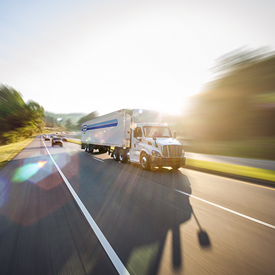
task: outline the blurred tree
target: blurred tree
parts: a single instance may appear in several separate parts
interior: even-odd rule
[[[94,111],[92,112],[87,115],[80,118],[77,123],[77,127],[80,131],[81,130],[82,124],[87,121],[92,119],[98,116],[98,111]]]
[[[193,135],[199,138],[209,140],[232,140],[263,136],[275,136],[275,124],[269,122],[274,119],[275,115],[275,53],[262,49],[251,51],[236,51],[221,58],[216,68],[219,72],[218,77],[214,80],[206,85],[203,93],[195,95],[192,99],[192,111],[188,117],[192,122],[190,126],[192,129]],[[266,100],[263,105],[263,98]]]
[[[270,57],[271,54],[275,54],[270,51],[270,47],[265,46],[255,50],[249,50],[244,47],[234,50],[224,55],[217,59],[216,64],[212,70],[220,75],[226,74],[231,72],[236,69],[246,65],[255,63],[264,59]]]
[[[25,104],[21,96],[17,91],[10,87],[0,84],[0,130],[1,132],[10,131],[19,127],[23,126],[22,112],[23,112],[25,105]]]
[[[74,128],[74,124],[73,126],[71,119],[67,119],[65,123],[65,126],[67,130],[70,130]]]
[[[30,136],[36,131],[42,131],[44,125],[43,121],[44,113],[44,108],[34,101],[30,101],[26,104],[23,100],[19,92],[8,86],[0,84],[0,131],[1,143],[7,143],[16,140],[16,138]]]
[[[56,119],[54,117],[46,115],[44,118],[44,122],[46,127],[53,127],[57,126]]]

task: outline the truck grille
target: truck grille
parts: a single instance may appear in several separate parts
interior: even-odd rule
[[[163,156],[166,157],[182,157],[182,145],[163,145]]]

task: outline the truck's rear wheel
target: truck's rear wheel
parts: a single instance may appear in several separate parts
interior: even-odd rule
[[[147,154],[143,152],[141,155],[140,160],[140,164],[142,169],[144,170],[148,170],[149,168],[149,159]]]
[[[119,152],[119,161],[122,163],[126,163],[128,159],[127,160],[127,155],[125,150],[121,149]]]
[[[93,153],[94,147],[93,143],[92,145],[89,145],[88,151],[89,153]]]
[[[119,150],[115,149],[113,151],[113,159],[116,161],[120,160],[119,159],[118,151]]]
[[[90,144],[86,144],[85,147],[85,152],[89,152],[89,147],[88,149],[89,145]]]

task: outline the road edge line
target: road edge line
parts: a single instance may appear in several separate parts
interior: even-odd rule
[[[86,219],[90,225],[97,237],[102,246],[113,264],[119,274],[123,274],[127,275],[130,274],[119,258],[110,244],[104,235],[101,231],[96,223],[84,205],[63,173],[51,155],[48,149],[43,140],[42,140],[45,147],[51,159],[56,167],[58,171],[72,195]]]

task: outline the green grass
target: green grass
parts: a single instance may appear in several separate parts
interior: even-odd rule
[[[27,146],[31,143],[34,138],[35,137],[30,137],[32,138],[25,139],[25,140],[14,143],[8,144],[9,145],[0,146],[0,169],[5,165],[19,153]]]
[[[74,140],[70,139],[67,139],[68,141],[69,142],[77,144],[80,144],[81,146],[81,141]]]
[[[188,145],[183,146],[185,151],[188,152],[216,155],[228,156],[245,158],[258,159],[275,160],[275,137],[266,137],[262,138],[247,140],[237,141],[217,142],[213,142],[190,140]]]
[[[214,171],[226,173],[236,175],[253,178],[262,180],[271,181],[275,182],[275,171],[263,169],[255,168],[244,166],[235,165],[218,163],[211,162],[198,160],[191,159],[187,159],[187,160],[186,164],[193,167],[206,169]]]

